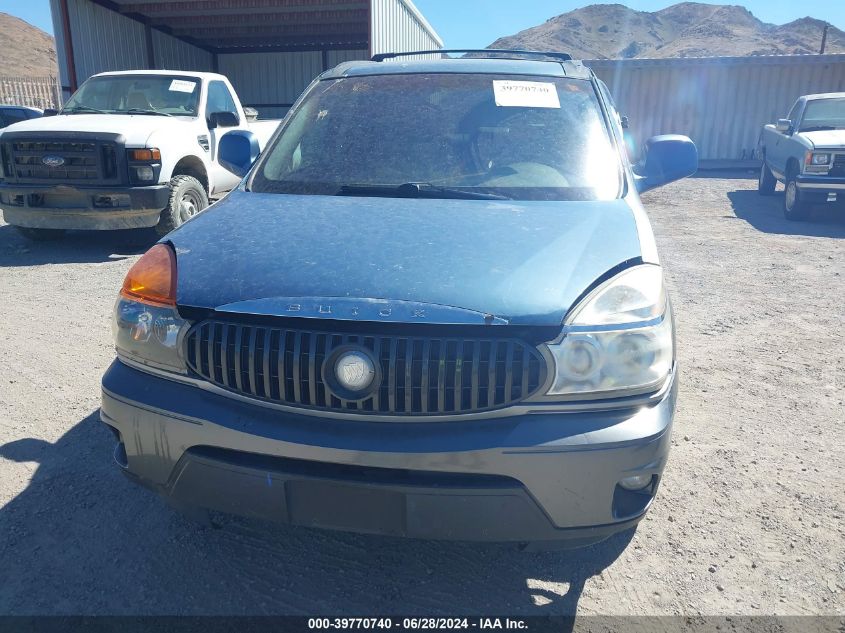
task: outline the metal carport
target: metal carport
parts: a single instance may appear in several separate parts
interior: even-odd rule
[[[62,87],[65,98],[92,74],[109,70],[166,68],[170,69],[216,71],[228,75],[245,104],[258,108],[263,116],[281,116],[315,75],[343,61],[363,59],[380,52],[434,49],[442,47],[442,40],[410,0],[51,0]]]

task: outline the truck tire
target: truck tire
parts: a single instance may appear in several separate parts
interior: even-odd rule
[[[169,185],[171,190],[168,206],[162,210],[159,222],[155,229],[159,236],[164,236],[204,209],[209,205],[208,196],[202,184],[195,177],[184,175],[176,175],[171,180]]]
[[[760,195],[769,196],[774,194],[777,182],[777,180],[767,165],[764,157],[762,161],[761,167],[758,179],[758,192]]]
[[[801,198],[801,193],[797,186],[795,173],[794,170],[787,174],[785,185],[783,212],[786,219],[792,221],[799,221],[807,219],[810,211],[809,204]]]
[[[65,229],[44,229],[15,226],[19,233],[28,239],[34,241],[48,241],[60,239],[65,233]]]

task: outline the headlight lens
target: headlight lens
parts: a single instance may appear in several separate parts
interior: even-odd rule
[[[555,376],[547,395],[593,395],[597,397],[615,397],[648,391],[661,386],[671,370],[674,356],[672,317],[663,284],[661,268],[653,265],[641,265],[623,272],[601,286],[587,297],[571,314],[564,326],[564,336],[560,342],[548,346],[555,363]]]
[[[165,244],[156,244],[132,266],[127,274],[114,310],[113,332],[117,351],[120,357],[160,369],[187,374],[186,364],[180,353],[182,340],[190,324],[180,317],[176,308],[176,279],[177,273],[175,253],[171,247]]]
[[[813,153],[811,156],[811,165],[828,165],[830,161],[830,153]]]
[[[114,340],[118,355],[133,361],[156,368],[184,374],[188,372],[180,352],[182,340],[190,324],[179,316],[175,308],[171,306],[158,306],[134,301],[120,296],[115,307],[113,325]]]

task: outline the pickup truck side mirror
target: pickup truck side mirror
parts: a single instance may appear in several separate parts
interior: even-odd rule
[[[218,158],[220,163],[224,168],[238,176],[242,177],[246,175],[258,157],[260,150],[258,139],[251,131],[243,130],[228,131],[219,141]]]
[[[239,123],[239,117],[234,113],[226,111],[221,111],[219,112],[215,112],[209,113],[207,117],[209,130],[219,127],[237,127]]]
[[[662,135],[649,138],[645,143],[642,160],[634,168],[637,189],[640,193],[694,174],[698,168],[698,157],[697,150],[694,144],[688,137],[680,135]]]
[[[56,109],[51,108],[47,108],[43,110],[43,117],[55,116],[58,114],[58,110]]]
[[[791,120],[787,119],[778,119],[776,126],[777,131],[787,134],[791,132],[792,128],[792,124]]]

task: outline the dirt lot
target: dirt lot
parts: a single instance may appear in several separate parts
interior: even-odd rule
[[[30,244],[0,222],[0,614],[308,614],[319,613],[390,614],[587,614],[845,614],[845,261],[845,213],[822,212],[812,223],[786,223],[780,213],[780,199],[759,198],[753,181],[740,178],[700,178],[673,185],[645,197],[655,226],[677,313],[682,382],[670,463],[656,504],[637,532],[579,553],[521,553],[509,547],[415,542],[273,526],[227,517],[222,529],[202,528],[173,513],[158,498],[126,481],[111,464],[112,437],[98,422],[99,377],[112,359],[109,317],[117,288],[140,250],[121,245],[121,236],[76,234],[57,244]]]

